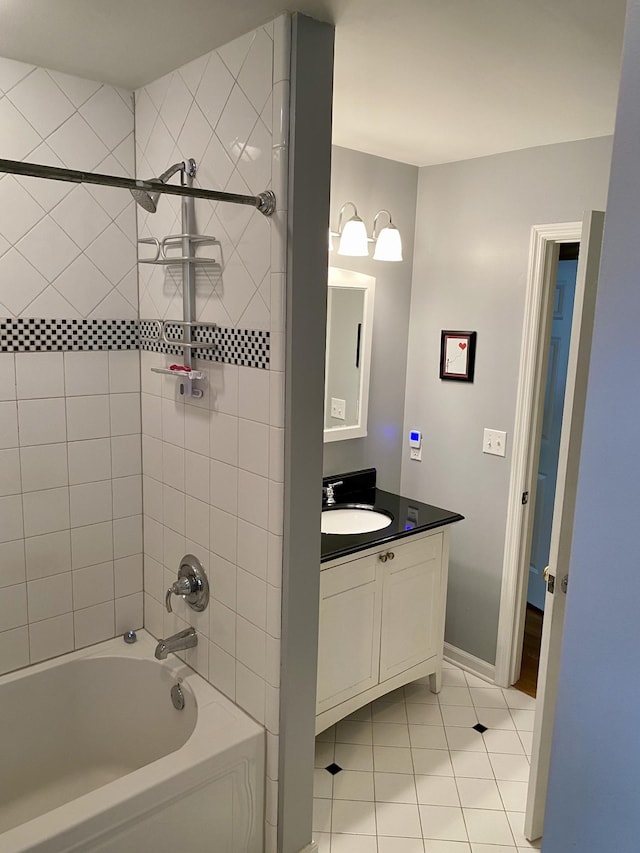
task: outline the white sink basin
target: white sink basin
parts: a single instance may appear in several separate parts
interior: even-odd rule
[[[321,533],[342,535],[368,533],[388,527],[393,520],[393,516],[384,511],[378,510],[371,506],[365,505],[353,505],[344,507],[326,508],[322,511],[321,522]]]

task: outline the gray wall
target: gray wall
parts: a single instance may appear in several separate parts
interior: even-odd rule
[[[404,429],[414,428],[423,430],[423,462],[414,462],[403,456],[401,493],[461,512],[466,518],[452,530],[450,573],[446,626],[446,641],[492,664],[495,656],[513,432],[531,226],[538,224],[580,220],[586,208],[605,209],[611,150],[610,136],[513,152],[420,170],[419,182]],[[440,330],[475,330],[478,335],[474,384],[438,380]],[[507,430],[507,458],[481,454],[483,427]]]
[[[567,851],[636,853],[640,831],[637,793],[640,752],[637,724],[640,696],[637,651],[640,644],[638,548],[638,483],[640,479],[640,456],[638,452],[638,422],[640,411],[638,388],[640,293],[637,274],[640,267],[640,98],[640,2],[634,0],[629,5],[607,217],[597,301],[581,459],[561,663],[560,682],[544,837],[544,853],[563,853]]]
[[[331,200],[331,228],[337,229],[339,209],[347,201],[354,201],[370,235],[375,214],[382,208],[388,209],[402,234],[404,262],[395,263],[375,261],[371,258],[342,257],[337,254],[337,238],[329,258],[329,265],[376,277],[369,406],[368,435],[362,438],[324,444],[324,474],[328,475],[371,466],[378,469],[378,485],[398,492],[400,485],[400,475],[404,397],[412,270],[418,171],[416,167],[334,146],[332,150]]]

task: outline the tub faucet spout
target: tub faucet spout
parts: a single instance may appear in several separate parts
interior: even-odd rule
[[[155,650],[155,656],[158,660],[162,660],[166,659],[169,653],[173,653],[195,647],[198,642],[197,634],[194,628],[190,627],[167,638],[159,640]]]

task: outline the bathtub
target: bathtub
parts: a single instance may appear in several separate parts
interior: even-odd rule
[[[136,643],[128,646],[120,638],[0,677],[0,852],[5,853],[130,853],[261,853],[263,847],[265,731],[173,654],[164,662],[154,660],[155,640],[141,630]],[[170,690],[179,680],[184,700],[184,709],[175,709]]]

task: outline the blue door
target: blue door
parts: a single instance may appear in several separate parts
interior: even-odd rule
[[[543,578],[543,572],[548,563],[553,514],[564,399],[577,269],[577,260],[559,260],[555,289],[552,327],[549,345],[549,358],[544,403],[536,493],[536,498],[531,547],[527,602],[540,610],[544,610],[546,584]]]

